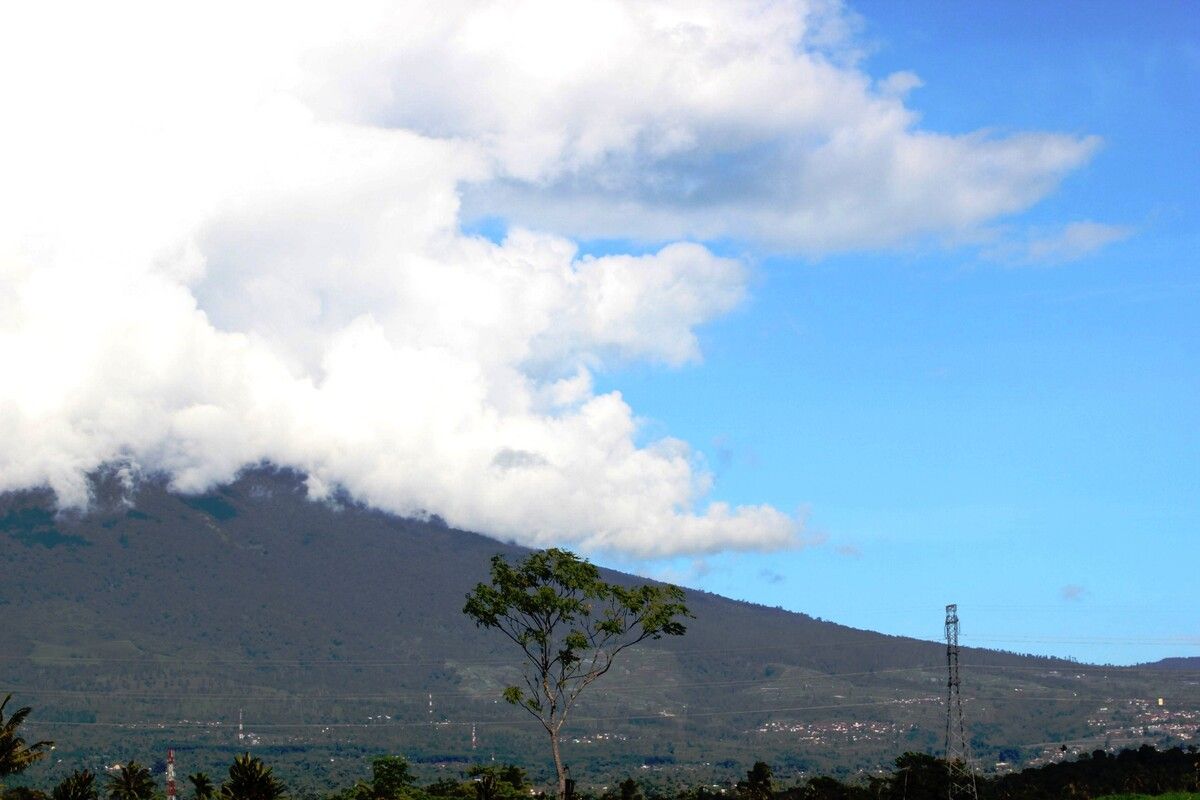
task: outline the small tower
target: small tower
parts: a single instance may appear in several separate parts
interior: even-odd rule
[[[173,749],[168,749],[166,770],[167,790],[167,800],[176,800],[175,762]]]
[[[948,773],[948,800],[978,799],[974,773],[971,767],[970,753],[965,730],[965,723],[960,690],[959,655],[959,621],[956,604],[946,605],[945,630],[947,649],[948,681],[947,710],[945,742],[945,757]]]

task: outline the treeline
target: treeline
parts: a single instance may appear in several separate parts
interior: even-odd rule
[[[103,779],[87,769],[77,769],[66,776],[48,792],[25,786],[7,789],[0,785],[0,800],[144,800],[160,800],[164,796],[159,782],[149,768],[135,761],[130,761],[107,772]],[[206,773],[196,773],[186,776],[191,789],[178,795],[196,800],[283,800],[287,795],[285,784],[273,775],[273,770],[260,759],[245,753],[235,758],[224,781],[217,786]],[[3,754],[0,752],[0,770],[3,770]]]
[[[977,789],[980,800],[1084,800],[1122,794],[1156,795],[1171,792],[1200,792],[1200,756],[1195,747],[1157,750],[1147,745],[1113,755],[1100,750],[1066,761],[999,776],[977,776]],[[826,776],[815,777],[789,787],[776,782],[769,765],[759,761],[735,787],[655,787],[629,778],[602,791],[568,789],[568,800],[944,800],[948,794],[946,762],[933,756],[910,752],[898,757],[890,774],[845,781]],[[385,756],[373,759],[371,778],[325,795],[322,800],[545,800],[548,795],[532,787],[524,770],[508,764],[471,765],[456,779],[444,778],[429,784],[419,784],[403,756]],[[109,773],[103,781],[85,769],[74,772],[48,791],[30,787],[0,788],[1,800],[163,800],[162,787],[146,768],[132,762]],[[224,782],[216,784],[201,772],[187,776],[180,787],[179,800],[285,800],[289,797],[318,797],[310,793],[293,793],[261,760],[246,753],[235,759]]]
[[[980,800],[1045,800],[1049,798],[1084,800],[1119,794],[1143,794],[1152,795],[1181,791],[1200,791],[1200,756],[1195,747],[1159,750],[1144,744],[1140,749],[1123,751],[1114,755],[1101,750],[1081,755],[1077,760],[1060,762],[997,776],[976,776],[976,787]],[[906,753],[895,760],[895,768],[889,775],[869,778],[866,782],[845,783],[829,777],[817,777],[801,785],[773,793],[774,800],[942,800],[948,796],[948,769],[945,761],[926,754]]]
[[[1137,749],[1126,750],[1114,755],[1101,750],[1081,755],[1076,761],[1065,761],[998,777],[981,785],[980,797],[1001,800],[1020,800],[1049,797],[1091,798],[1108,794],[1130,793],[1157,794],[1174,791],[1200,791],[1200,758],[1194,745],[1185,749],[1178,747],[1160,751],[1149,745],[1144,745]]]
[[[384,756],[373,759],[371,778],[324,796],[324,800],[513,800],[532,797],[545,798],[545,794],[533,792],[524,769],[511,765],[476,765],[468,768],[458,780],[444,779],[420,786],[403,756]],[[165,795],[160,781],[149,768],[135,761],[115,767],[101,778],[87,769],[73,771],[47,791],[30,786],[0,787],[0,800],[163,800]],[[294,791],[273,774],[273,769],[257,757],[246,753],[236,757],[223,781],[218,784],[203,772],[188,774],[177,786],[179,800],[285,800],[296,797],[314,797],[311,793]]]

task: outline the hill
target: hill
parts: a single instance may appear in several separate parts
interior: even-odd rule
[[[86,514],[57,515],[47,491],[0,495],[0,616],[0,689],[37,708],[29,730],[58,740],[58,770],[177,750],[184,770],[213,765],[241,747],[260,748],[297,782],[312,786],[356,776],[366,768],[360,755],[385,750],[405,752],[430,776],[490,757],[522,763],[545,776],[542,734],[498,698],[513,675],[513,655],[500,637],[478,630],[460,613],[464,597],[496,553],[518,558],[527,550],[429,520],[402,519],[341,499],[323,504],[306,500],[301,476],[263,467],[206,496],[179,496],[158,480],[127,486],[111,473],[95,478],[95,502]],[[570,726],[565,752],[580,780],[601,782],[632,771],[690,780],[726,777],[758,758],[771,760],[783,778],[808,770],[849,772],[883,765],[904,749],[938,752],[943,734],[944,646],[862,630],[691,590],[688,601],[696,617],[681,640],[647,643],[598,684]],[[1196,672],[1101,667],[970,648],[963,653],[964,690],[974,745],[984,764],[1038,762],[1062,752],[1146,741],[1176,743],[1200,724]],[[1173,698],[1170,708],[1153,705],[1160,695]],[[640,580],[610,571],[609,580]]]
[[[1200,657],[1173,657],[1161,659],[1161,660],[1140,665],[1141,667],[1153,669],[1174,670],[1184,670],[1196,672],[1200,672]]]

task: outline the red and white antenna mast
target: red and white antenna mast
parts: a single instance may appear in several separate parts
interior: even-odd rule
[[[166,770],[167,784],[167,800],[176,800],[175,764],[174,757],[174,750],[169,748],[167,756],[167,766]]]

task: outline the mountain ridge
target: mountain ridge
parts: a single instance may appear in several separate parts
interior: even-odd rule
[[[491,555],[519,558],[529,550],[430,520],[401,519],[337,495],[324,503],[308,500],[301,474],[261,466],[203,495],[178,495],[160,478],[130,486],[111,473],[97,477],[89,510],[57,513],[48,490],[0,494],[0,609],[6,620],[0,683],[39,710],[30,727],[58,738],[63,751],[88,760],[116,759],[171,745],[209,764],[247,742],[285,754],[318,783],[352,768],[347,753],[399,747],[432,770],[483,757],[473,739],[494,756],[542,769],[540,733],[498,698],[516,663],[502,638],[477,629],[460,613],[466,592],[486,575]],[[605,778],[639,765],[672,774],[712,774],[760,757],[773,757],[784,770],[872,768],[906,749],[936,751],[943,731],[944,644],[856,629],[783,610],[688,589],[689,632],[680,639],[644,643],[586,696],[566,747],[582,778]],[[1195,695],[1190,673],[1157,671],[1153,691],[1141,672],[964,647],[976,748],[990,760],[1040,758],[1047,742],[1106,738],[1090,721],[1103,716],[1113,731],[1133,729],[1146,709],[1113,705],[1113,699]],[[252,741],[232,733],[240,711],[250,723]],[[604,569],[605,578],[628,583],[645,579]],[[1037,705],[1013,698],[1049,697]]]

